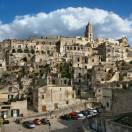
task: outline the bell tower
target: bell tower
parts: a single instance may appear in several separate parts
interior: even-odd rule
[[[93,27],[89,22],[86,27],[85,33],[85,37],[86,37],[88,41],[92,42],[93,40]]]

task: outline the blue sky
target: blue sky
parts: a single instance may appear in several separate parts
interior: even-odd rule
[[[128,37],[130,43],[132,43],[132,10],[131,6],[132,4],[132,0],[0,0],[0,40],[11,38],[17,38],[24,39],[34,35],[40,36],[45,35],[54,35],[75,36],[79,36],[84,34],[85,27],[89,20],[93,24],[94,28],[94,33],[95,37],[111,38],[116,39],[124,36]]]
[[[132,7],[131,9],[132,4],[132,0],[0,0],[0,20],[4,22],[9,22],[13,20],[13,19],[16,15],[33,14],[40,12],[49,12],[57,9],[71,7],[84,7],[94,8],[98,8],[115,12],[116,13],[123,17],[128,17],[132,12]]]

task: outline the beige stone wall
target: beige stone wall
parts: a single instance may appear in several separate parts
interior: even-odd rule
[[[117,115],[123,113],[131,112],[132,110],[132,91],[127,89],[120,89],[114,88],[116,89],[107,87],[105,88],[99,88],[96,90],[96,94],[95,95],[97,99],[97,102],[101,102],[104,107],[106,111],[112,112],[113,115]]]
[[[23,100],[25,101],[21,101],[11,102],[11,109],[19,109],[20,111],[20,115],[22,112],[25,116],[27,113],[27,100]]]
[[[51,85],[43,87],[42,87],[38,89],[38,94],[34,94],[34,105],[35,109],[36,109],[40,112],[42,112],[42,107],[45,107],[46,112],[47,111],[56,109],[60,107],[64,107],[62,106],[65,105],[63,106],[68,105],[74,101],[75,97],[75,93],[72,88],[71,86],[49,86]],[[38,101],[37,99],[38,97]]]
[[[95,95],[97,99],[97,102],[101,102],[101,103],[105,109],[107,111],[111,111],[112,104],[111,100],[112,102],[112,89],[108,88],[99,88],[98,90],[97,88]]]
[[[115,74],[116,74],[117,68],[116,66],[111,63],[112,64],[108,63],[110,64],[106,63],[105,64],[101,64],[99,65],[93,66],[92,75],[92,79],[94,84],[94,81],[99,81],[100,83],[104,83],[106,81],[110,81]],[[118,78],[119,77],[115,78],[118,79]]]
[[[1,89],[0,92],[0,102],[8,101],[8,96],[9,94],[8,89]]]

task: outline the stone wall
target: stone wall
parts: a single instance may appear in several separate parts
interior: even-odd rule
[[[26,115],[27,113],[27,100],[22,100],[24,101],[20,101],[12,102],[11,105],[11,109],[19,109],[20,110],[20,114],[24,113],[22,114]]]
[[[91,102],[87,102],[83,100],[79,100],[73,104],[68,106],[64,108],[61,108],[57,110],[50,112],[50,116],[52,117],[56,116],[56,117],[61,115],[66,114],[73,111],[80,111],[88,109],[88,107],[91,107],[92,105],[92,103]]]
[[[69,113],[73,111],[80,111],[88,109],[90,107],[92,107],[93,101],[94,100],[89,100],[87,101],[83,100],[79,100],[77,101],[73,104],[72,105],[68,105],[67,107],[57,109],[52,111],[42,112],[36,112],[33,114],[29,114],[28,116],[28,114],[23,117],[23,119],[35,117],[40,117],[44,116],[50,118],[59,117],[61,115]]]
[[[112,111],[113,115],[115,115],[123,113],[131,112],[132,110],[132,90],[126,90],[120,89],[122,90],[115,89],[114,88],[112,93],[113,93],[112,97],[113,95],[112,99],[113,97],[112,101],[113,99],[112,107]]]

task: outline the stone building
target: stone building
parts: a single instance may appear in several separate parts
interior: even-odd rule
[[[69,106],[67,105],[70,105],[74,103],[75,97],[75,92],[74,92],[72,87],[70,86],[64,86],[50,85],[46,85],[48,86],[44,86],[40,88],[34,90],[33,97],[33,105],[35,110],[39,112],[44,112],[51,111],[62,108],[67,107]]]
[[[18,89],[16,88],[7,87],[0,90],[0,115],[5,118],[9,118],[12,117],[16,118],[21,114],[22,114],[26,115],[27,113],[26,114],[27,110],[27,100],[15,100],[15,98],[18,94]]]
[[[122,39],[116,41],[112,40],[114,41],[110,40],[107,40],[102,43],[101,43],[97,46],[98,52],[101,57],[101,61],[104,62],[114,62],[122,60],[126,60],[127,58],[128,51],[127,50],[128,48],[128,41],[124,41],[123,42],[124,38],[120,38]],[[126,45],[127,45],[127,46],[123,46]]]
[[[132,91],[132,85],[131,81],[129,82],[118,82],[108,83],[101,85],[98,87],[96,87],[95,97],[97,98],[97,102],[101,102],[101,103],[103,106],[106,112],[111,112],[113,116],[114,115],[117,115],[122,113],[131,112],[132,110],[131,104],[132,102],[131,103],[132,98],[132,94],[131,89]]]
[[[91,70],[89,70],[85,68],[74,68],[73,81],[73,85],[76,90],[78,95],[82,92],[80,91],[84,91],[88,92],[91,88],[92,87],[91,84],[91,75],[90,77],[91,73]]]
[[[103,83],[106,82],[119,81],[119,73],[115,64],[113,63],[109,64],[111,63],[107,63],[103,64],[100,64],[92,67],[92,82],[93,84],[97,82]]]
[[[16,119],[18,117],[22,114],[25,115],[27,114],[27,100],[22,100],[24,101],[18,101],[6,103],[7,102],[0,102],[0,116],[1,116],[6,119],[7,118],[11,118],[12,117]]]

